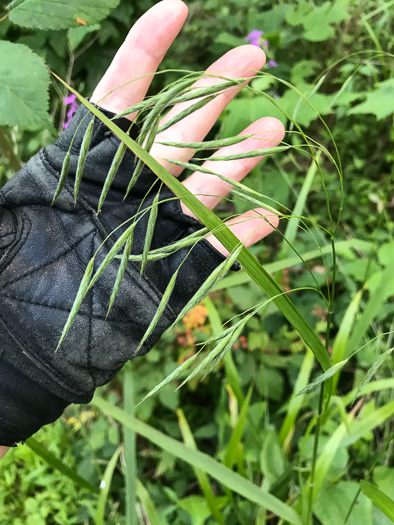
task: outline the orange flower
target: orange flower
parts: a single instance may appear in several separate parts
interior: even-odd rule
[[[201,327],[205,322],[208,315],[208,311],[205,305],[201,303],[186,314],[183,319],[183,323],[185,327],[189,329]]]

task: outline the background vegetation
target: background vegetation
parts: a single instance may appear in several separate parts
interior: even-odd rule
[[[259,43],[266,50],[272,75],[260,77],[228,106],[209,138],[233,136],[260,116],[275,115],[293,132],[296,128],[286,114],[299,124],[305,133],[334,153],[330,135],[314,110],[299,96],[302,92],[325,120],[339,148],[343,174],[344,205],[341,210],[341,187],[337,171],[327,157],[318,156],[322,177],[311,158],[294,149],[266,159],[246,180],[246,185],[270,197],[284,214],[293,209],[294,219],[281,221],[280,229],[290,244],[275,233],[251,250],[285,291],[318,286],[327,298],[336,269],[336,282],[332,318],[323,297],[310,288],[289,294],[297,308],[327,346],[337,374],[325,384],[325,394],[321,399],[322,369],[302,339],[271,302],[251,318],[225,358],[204,378],[199,374],[177,390],[184,377],[178,378],[140,404],[142,398],[200,348],[196,345],[221,332],[226,322],[267,298],[243,271],[225,278],[202,304],[190,311],[174,331],[168,331],[152,352],[128,365],[91,406],[71,406],[57,423],[41,430],[32,440],[7,455],[0,465],[0,524],[82,524],[93,523],[212,524],[315,523],[325,525],[387,525],[392,522],[394,493],[393,440],[394,413],[392,348],[394,275],[393,210],[394,79],[392,75],[392,50],[393,2],[374,1],[292,2],[274,4],[261,0],[189,0],[189,20],[160,68],[202,70],[230,48],[242,44],[253,29],[264,31]],[[4,184],[17,168],[41,147],[53,141],[66,120],[65,89],[50,80],[43,62],[85,96],[89,96],[132,24],[154,2],[122,0],[69,2],[61,18],[37,16],[37,0],[24,0],[31,13],[18,12],[19,3],[13,1],[0,25],[0,183]],[[36,83],[37,98],[11,108],[3,85],[15,94],[27,78]],[[220,217],[254,207],[241,196],[234,194],[217,209]],[[342,217],[335,239],[338,257],[334,264],[331,248],[332,223],[326,203],[327,195],[332,218]],[[74,13],[88,5],[107,6],[83,17],[86,25],[76,21]],[[156,77],[151,94],[178,77],[170,72]],[[295,146],[303,143],[298,133],[287,133],[286,142]],[[52,1],[53,9],[63,9],[61,2]],[[212,458],[191,452],[194,447]],[[307,230],[300,216],[310,219]],[[1,4],[0,18],[8,10]],[[137,519],[132,511],[137,500]],[[308,271],[298,255],[308,262]]]

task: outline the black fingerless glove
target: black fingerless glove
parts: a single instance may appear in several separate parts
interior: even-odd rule
[[[137,353],[137,347],[158,308],[163,293],[170,279],[191,248],[185,247],[162,259],[148,262],[141,277],[139,263],[130,261],[112,309],[107,317],[108,304],[119,267],[119,260],[115,258],[88,293],[63,343],[56,349],[88,263],[102,243],[114,229],[118,228],[103,245],[95,262],[95,270],[129,223],[117,228],[137,212],[151,206],[160,185],[155,174],[145,167],[129,195],[124,199],[125,191],[135,168],[135,156],[127,150],[99,215],[97,207],[103,184],[119,145],[119,139],[100,121],[96,118],[76,205],[74,201],[73,186],[82,140],[92,115],[81,105],[66,131],[62,133],[56,143],[40,151],[0,190],[0,445],[12,445],[25,439],[45,424],[56,419],[68,403],[82,403],[90,401],[96,388],[110,381],[127,361],[150,350],[212,271],[224,260],[223,256],[205,240],[199,241],[193,248],[180,269],[172,295],[153,333]],[[166,246],[202,228],[202,223],[182,213],[180,202],[165,185],[160,192],[160,200],[171,199],[159,204],[151,249]],[[148,212],[143,214],[134,231],[132,254],[142,254],[149,216]],[[71,143],[71,158],[68,179],[56,203],[51,205],[58,183],[63,161]],[[129,129],[130,121],[121,118],[116,123],[125,130]],[[136,134],[134,126],[130,132],[134,139]]]

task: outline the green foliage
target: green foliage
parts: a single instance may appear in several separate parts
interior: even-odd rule
[[[48,102],[49,74],[40,58],[27,46],[4,41],[0,42],[0,54],[1,58],[0,65],[0,125],[7,126],[20,126],[26,129],[37,129],[45,126],[48,119]]]
[[[94,24],[107,17],[112,10],[119,4],[120,0],[96,0],[92,2],[89,0],[67,0],[67,2],[60,0],[23,0],[16,4],[13,2],[9,5],[10,11],[10,20],[19,26],[40,29],[47,29],[56,30],[75,27],[80,27],[81,24],[89,26]]]
[[[216,209],[220,219],[261,205],[274,207],[281,217],[279,231],[242,254],[245,270],[254,255],[264,266],[267,297],[253,280],[260,266],[234,273],[206,288],[211,297],[201,304],[202,292],[190,306],[194,307],[164,335],[155,348],[102,391],[106,401],[96,398],[100,411],[71,406],[60,422],[42,429],[35,441],[50,452],[45,461],[25,445],[6,455],[0,464],[0,523],[71,523],[128,523],[135,502],[139,522],[210,525],[222,520],[226,525],[275,524],[280,514],[295,522],[329,525],[388,525],[387,498],[394,500],[394,470],[390,464],[393,406],[392,332],[393,328],[392,220],[393,142],[392,15],[389,2],[374,1],[362,9],[353,0],[273,5],[265,0],[191,0],[189,20],[161,65],[161,71],[179,68],[197,73],[234,46],[245,44],[245,36],[253,29],[264,30],[261,45],[278,66],[267,68],[229,104],[205,143],[183,144],[196,150],[195,158],[182,166],[203,171],[198,163],[219,147],[240,142],[235,135],[258,117],[277,116],[288,128],[284,144],[249,175]],[[153,3],[139,0],[59,2],[26,0],[9,5],[9,17],[0,22],[0,186],[12,175],[11,159],[25,161],[41,147],[53,141],[64,120],[65,88],[57,82],[50,86],[46,65],[80,93],[88,98],[134,21]],[[180,78],[179,72],[169,71],[154,78],[151,94],[160,94],[138,107],[145,122],[144,136],[153,138],[161,114],[176,100],[190,100],[202,94],[176,84],[171,94],[159,90]],[[325,374],[304,340],[273,304],[274,290],[288,293],[299,318],[308,324],[329,360]],[[133,222],[95,274],[88,268],[80,299],[116,256],[122,261],[114,292],[130,257]],[[130,258],[139,261],[165,257],[181,244],[151,251]],[[102,192],[102,205],[125,149],[122,144]],[[81,478],[98,490],[105,474],[107,483],[101,485],[101,500],[81,484]],[[156,323],[176,281],[174,277],[150,329]],[[190,247],[209,230],[205,229],[182,243]],[[204,214],[209,228],[221,228],[220,220]],[[53,457],[61,459],[78,477],[55,463]],[[130,380],[135,391],[135,415],[130,390]],[[339,146],[341,170],[332,138]],[[331,136],[318,115],[326,119]]]

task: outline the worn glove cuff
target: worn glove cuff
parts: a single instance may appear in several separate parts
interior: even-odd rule
[[[46,424],[53,422],[61,416],[68,403],[41,386],[8,363],[0,359],[0,446],[16,446],[19,442],[24,441]]]

